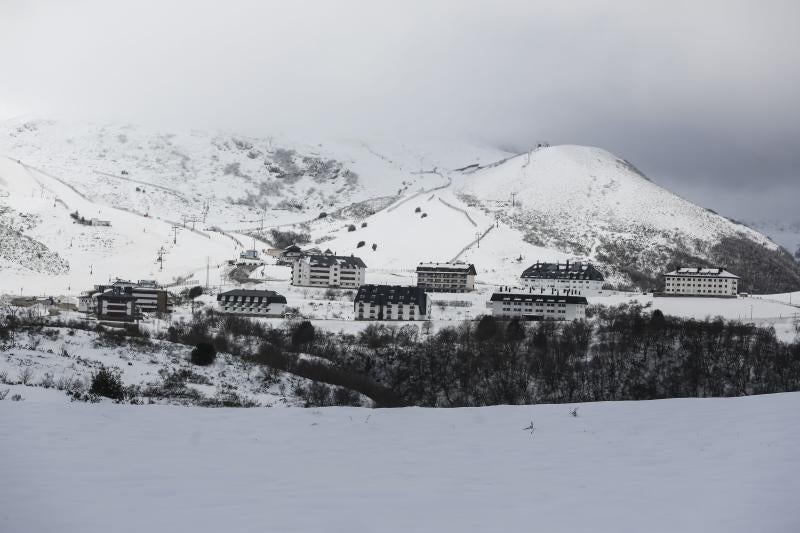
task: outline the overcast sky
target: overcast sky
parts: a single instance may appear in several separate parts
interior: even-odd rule
[[[656,181],[687,197],[738,219],[800,219],[800,3],[796,1],[518,1],[219,1],[74,1],[0,0],[0,119],[21,113],[229,129],[263,135],[291,131],[321,138],[343,136],[414,138],[433,136],[490,143],[523,151],[540,140],[601,146],[631,161]]]

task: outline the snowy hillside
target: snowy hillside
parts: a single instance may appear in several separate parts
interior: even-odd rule
[[[205,265],[208,257],[220,261],[235,254],[236,246],[228,237],[220,234],[173,227],[173,221],[156,219],[94,201],[80,193],[67,182],[7,158],[0,157],[0,186],[6,194],[0,199],[0,230],[4,237],[0,243],[1,291],[13,294],[74,294],[118,276],[133,279],[155,279],[167,283]],[[93,226],[76,223],[70,214],[76,212],[87,219],[96,218],[109,221],[110,226]],[[156,262],[160,251],[164,261]]]
[[[726,239],[739,242],[743,240],[773,252],[779,247],[760,233],[683,199],[653,183],[629,163],[601,149],[581,146],[555,146],[541,148],[510,159],[500,164],[472,170],[458,181],[460,193],[465,200],[504,221],[521,233],[527,242],[591,258],[609,266],[618,279],[636,273],[654,277],[670,262],[693,261],[727,264],[736,262],[716,247]]]
[[[658,285],[658,275],[674,263],[724,264],[742,277],[742,288],[751,292],[783,292],[800,288],[800,267],[763,235],[680,198],[646,179],[632,165],[600,149],[574,146],[547,147],[517,156],[492,148],[444,142],[408,144],[351,140],[315,143],[197,131],[160,132],[134,126],[79,124],[44,121],[14,121],[2,124],[0,148],[9,158],[0,160],[0,232],[9,236],[0,247],[0,267],[8,273],[0,283],[0,292],[73,294],[108,277],[153,278],[167,284],[223,263],[250,245],[263,249],[289,238],[343,255],[359,254],[374,274],[407,276],[419,262],[461,260],[476,263],[479,284],[515,284],[521,271],[532,262],[587,258],[600,264],[610,284],[651,289]],[[112,220],[111,228],[74,225],[67,215],[76,210],[85,216]],[[162,246],[168,255],[163,264],[154,262]],[[292,233],[286,238],[275,237],[275,231]],[[179,226],[176,244],[172,226]]]
[[[236,410],[102,404],[47,404],[34,400],[0,401],[0,449],[4,483],[0,484],[0,530],[48,532],[141,531],[349,531],[423,532],[556,531],[725,533],[748,532],[780,533],[800,530],[800,515],[794,502],[800,488],[800,456],[795,452],[800,433],[800,393],[749,397],[486,408],[369,410],[354,408]]]
[[[6,122],[0,147],[17,159],[63,178],[92,200],[160,217],[203,217],[205,204],[210,204],[205,218],[221,226],[259,227],[262,216],[267,226],[313,219],[322,211],[334,210],[362,200],[395,195],[442,181],[434,172],[420,173],[421,164],[429,170],[437,166],[491,162],[508,154],[488,148],[442,144],[432,149],[418,150],[402,145],[392,145],[387,152],[378,144],[373,145],[358,141],[342,141],[312,144],[270,137],[257,138],[221,132],[187,131],[164,132],[130,125],[102,125],[45,121]]]

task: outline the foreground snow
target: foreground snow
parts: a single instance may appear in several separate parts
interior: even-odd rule
[[[800,393],[741,398],[586,404],[579,407],[577,417],[570,416],[566,405],[439,410],[418,409],[370,410],[352,408],[243,410],[74,404],[61,405],[0,401],[0,464],[5,480],[0,485],[0,531],[72,532],[112,531],[385,531],[517,531],[780,532],[800,530],[800,512],[794,504],[800,485],[800,460],[795,447],[800,435]],[[533,422],[534,432],[522,430]]]

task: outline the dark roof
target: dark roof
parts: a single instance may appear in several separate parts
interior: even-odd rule
[[[688,276],[709,277],[732,278],[738,279],[739,277],[726,270],[724,267],[705,268],[701,267],[683,267],[679,266],[677,269],[666,274],[668,276]]]
[[[106,300],[117,299],[121,299],[132,300],[136,298],[130,290],[124,290],[130,288],[122,288],[123,290],[116,290],[120,288],[107,288],[97,293],[97,298],[98,300],[102,299]]]
[[[476,275],[476,270],[473,264],[459,263],[420,263],[415,270],[418,272],[450,272]]]
[[[489,301],[513,301],[534,302],[557,303],[581,304],[586,305],[589,303],[585,297],[581,296],[528,293],[493,293]]]
[[[286,303],[286,298],[282,295],[274,291],[266,290],[235,289],[221,293],[217,296],[217,301],[221,301],[223,297],[230,296],[256,297],[267,298],[266,302],[282,303]]]
[[[524,270],[521,276],[522,278],[555,279],[576,279],[600,281],[604,281],[604,276],[590,263],[568,261],[565,263],[542,263],[538,262]]]
[[[418,304],[423,313],[427,312],[427,296],[423,288],[414,286],[382,285],[375,285],[367,284],[360,287],[354,299],[355,302],[362,302],[380,305],[391,304]]]
[[[304,259],[308,260],[311,266],[321,266],[328,267],[337,264],[340,266],[348,268],[367,268],[361,258],[353,256],[340,256],[323,254],[321,255],[314,254],[316,255],[306,255]]]
[[[114,292],[120,294],[157,294],[162,292],[166,292],[166,290],[162,288],[146,286],[142,286],[135,284],[129,284],[129,282],[123,282],[117,281],[110,285],[96,285],[93,292],[104,293]]]
[[[302,252],[302,250],[299,246],[295,244],[291,244],[282,251],[287,252]]]

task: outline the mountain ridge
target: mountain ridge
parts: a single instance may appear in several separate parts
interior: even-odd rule
[[[188,224],[209,239],[218,229],[240,245],[260,240],[262,248],[275,241],[275,232],[288,231],[308,242],[347,253],[361,254],[376,271],[411,270],[420,261],[456,259],[476,262],[481,283],[513,284],[527,261],[586,259],[602,265],[611,287],[653,289],[658,287],[660,274],[679,263],[718,264],[739,270],[744,291],[777,292],[800,288],[800,267],[767,236],[682,198],[647,178],[630,162],[599,148],[570,145],[548,146],[517,155],[490,148],[450,143],[413,145],[357,142],[286,143],[271,137],[261,138],[192,130],[174,133],[146,130],[133,126],[77,124],[48,121],[30,121],[2,126],[4,152],[46,180],[48,175],[99,207],[111,206],[145,217]],[[216,247],[210,260],[216,263],[236,254]],[[9,199],[12,208],[19,208],[20,197]]]

